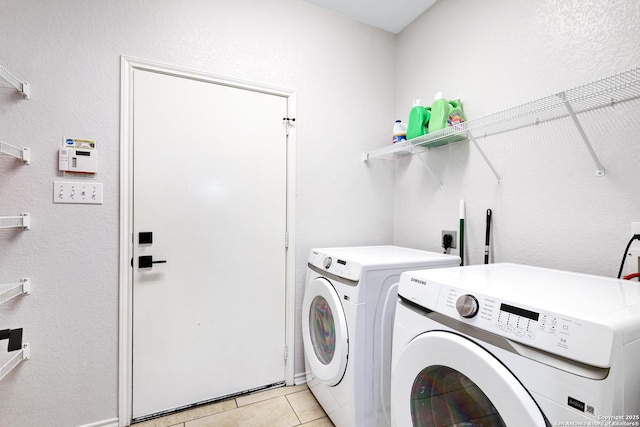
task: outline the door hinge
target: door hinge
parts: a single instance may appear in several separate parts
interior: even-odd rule
[[[284,347],[284,361],[287,362],[288,358],[288,348],[286,344]]]
[[[285,248],[288,248],[289,246],[289,233],[287,232],[285,232]]]
[[[289,128],[293,126],[295,122],[296,119],[294,118],[285,117],[283,119],[283,123],[286,131],[286,135],[288,138],[289,134]]]

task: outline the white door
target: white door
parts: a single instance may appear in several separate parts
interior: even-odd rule
[[[457,334],[441,331],[432,331],[420,335],[412,340],[401,352],[392,376],[392,425],[398,427],[419,426],[442,427],[446,426],[479,425],[495,427],[515,426],[524,427],[538,427],[549,425],[534,400],[513,374],[492,355],[474,342]]]
[[[285,323],[286,131],[282,121],[287,115],[287,97],[220,84],[203,79],[134,69],[132,82],[133,148],[133,220],[133,261],[132,414],[135,419],[277,383],[285,380]]]

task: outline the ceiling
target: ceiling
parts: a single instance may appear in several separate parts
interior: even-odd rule
[[[333,11],[350,18],[396,34],[400,32],[408,25],[432,5],[434,4],[436,0],[303,0],[305,1]]]

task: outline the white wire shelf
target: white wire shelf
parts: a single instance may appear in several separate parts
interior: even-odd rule
[[[18,216],[0,216],[0,229],[17,228],[30,229],[30,216],[27,212]]]
[[[28,83],[21,81],[11,73],[7,69],[0,65],[0,77],[7,82],[17,89],[22,95],[26,99],[30,99],[30,87]]]
[[[481,138],[532,125],[569,116],[577,127],[596,165],[596,174],[600,176],[604,175],[604,169],[576,117],[577,114],[631,100],[640,97],[640,67],[639,67],[542,98],[482,117],[469,120],[460,124],[398,144],[363,153],[363,161],[379,158],[395,158],[418,153],[431,148],[475,138]]]
[[[19,282],[15,283],[5,284],[0,285],[0,304],[20,295],[26,295],[30,294],[31,288],[31,283],[29,278],[22,278]]]
[[[16,158],[23,161],[26,164],[31,164],[31,157],[29,148],[19,148],[9,144],[0,140],[0,153],[2,153]]]
[[[26,360],[30,359],[30,343],[24,343],[19,351],[8,361],[0,368],[0,381],[5,377],[15,368],[22,362]]]

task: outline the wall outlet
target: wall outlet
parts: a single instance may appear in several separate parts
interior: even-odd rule
[[[442,247],[445,247],[445,236],[451,236],[452,240],[450,245],[449,247],[454,249],[457,248],[457,232],[455,231],[446,230],[442,230],[442,237],[441,241]]]
[[[628,258],[626,259],[625,268],[623,272],[623,276],[634,273],[640,272],[640,247],[633,248],[633,246],[627,253]]]
[[[53,203],[84,204],[103,204],[103,183],[71,181],[54,181],[53,192]]]

